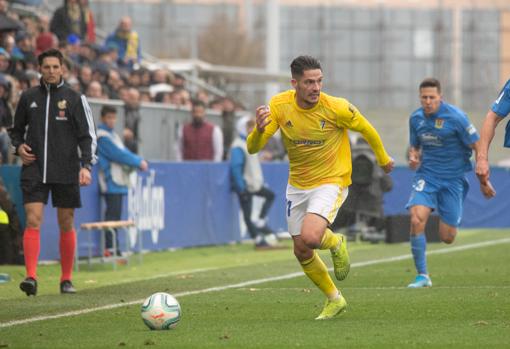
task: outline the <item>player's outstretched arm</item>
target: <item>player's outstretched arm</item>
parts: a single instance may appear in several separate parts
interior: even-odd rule
[[[488,164],[487,162],[487,171],[481,171],[478,174],[478,164],[480,163],[478,159],[480,155],[482,144],[481,139],[470,146],[475,151],[475,155],[477,166],[477,170],[476,174],[478,179],[480,183],[480,189],[485,198],[489,199],[495,196],[496,192],[491,183],[489,179],[490,174]],[[487,160],[487,157],[484,158]]]
[[[256,110],[256,126],[247,138],[247,149],[250,154],[256,153],[262,149],[265,145],[270,137],[275,133],[278,128],[276,121],[271,117],[271,113],[269,107],[265,105],[261,105]]]
[[[490,180],[486,180],[483,184],[481,181],[480,185],[480,189],[482,193],[486,199],[490,199],[496,195],[496,192],[491,183]]]
[[[256,109],[256,128],[259,133],[264,133],[266,126],[268,126],[271,121],[270,114],[270,110],[268,106],[264,105],[260,106]]]
[[[421,155],[420,150],[416,148],[411,146],[409,149],[408,156],[409,157],[408,162],[409,167],[413,170],[416,170],[419,166],[421,162]]]
[[[488,152],[490,144],[493,139],[495,134],[495,130],[497,126],[502,119],[495,113],[490,109],[484,120],[480,134],[480,138],[478,146],[474,149],[476,153],[476,167],[475,171],[481,183],[489,180],[490,170],[488,160]]]
[[[381,167],[384,171],[387,174],[391,172],[394,168],[394,159],[392,158],[390,158],[390,161],[384,165],[381,166]]]

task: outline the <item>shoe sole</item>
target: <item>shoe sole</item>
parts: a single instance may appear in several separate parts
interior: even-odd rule
[[[406,287],[408,288],[413,288],[411,289],[420,288],[428,288],[432,287],[431,283],[430,285],[415,285],[411,284]]]
[[[25,292],[27,296],[33,295],[34,297],[37,293],[37,286],[27,282],[23,282],[21,283],[20,284],[20,289],[24,292]]]
[[[337,280],[342,281],[347,277],[350,271],[350,265],[349,263],[346,267],[341,270],[336,270],[335,272],[335,276]]]

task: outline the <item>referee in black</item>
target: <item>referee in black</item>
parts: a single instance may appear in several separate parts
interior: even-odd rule
[[[54,48],[39,54],[38,60],[41,77],[40,85],[24,91],[20,98],[14,119],[14,126],[8,131],[16,154],[22,159],[21,184],[26,220],[23,243],[26,272],[26,277],[19,286],[28,296],[37,294],[37,265],[40,249],[40,229],[43,218],[43,211],[51,191],[53,207],[57,207],[57,216],[60,232],[61,277],[60,282],[60,292],[64,294],[76,292],[71,280],[76,243],[76,235],[74,225],[74,209],[81,207],[80,187],[91,184],[91,169],[96,160],[96,133],[91,110],[85,97],[70,88],[63,80],[63,54]]]

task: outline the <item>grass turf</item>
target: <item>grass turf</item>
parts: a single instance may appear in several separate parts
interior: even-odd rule
[[[510,341],[510,278],[508,242],[496,245],[429,256],[429,267],[434,285],[431,289],[408,290],[404,286],[415,277],[411,259],[353,268],[346,281],[338,283],[349,304],[348,311],[335,319],[327,321],[313,321],[323,305],[323,296],[304,276],[235,288],[178,297],[183,310],[183,316],[175,331],[150,331],[143,325],[140,315],[140,304],[131,305],[79,315],[0,328],[0,347],[17,348],[134,348],[155,347],[188,348],[289,348],[304,347],[327,348],[409,348],[425,346],[435,348],[507,348]],[[107,266],[98,266],[75,274],[74,281],[79,290],[79,294],[61,296],[58,292],[58,265],[39,267],[40,291],[37,297],[26,297],[17,289],[23,274],[23,267],[2,267],[0,271],[11,273],[13,282],[0,285],[0,323],[105,305],[141,300],[154,292],[163,291],[175,294],[297,272],[299,268],[290,250],[256,252],[248,245],[235,245],[155,253],[144,256],[144,264],[138,265],[135,258],[131,264],[113,271]],[[354,243],[349,246],[353,263],[401,255],[409,253],[409,244],[381,245]],[[510,231],[488,230],[461,231],[454,246],[510,237]],[[450,248],[440,244],[429,244],[429,250]],[[324,260],[330,265],[328,254],[322,254]]]

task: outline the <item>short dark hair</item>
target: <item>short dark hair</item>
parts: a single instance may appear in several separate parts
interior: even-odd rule
[[[105,105],[101,108],[100,115],[101,113],[101,117],[103,117],[107,114],[111,113],[115,113],[116,114],[117,112],[116,108],[112,106],[108,105]]]
[[[294,78],[299,77],[303,75],[304,71],[309,70],[315,69],[319,69],[322,71],[321,65],[319,60],[311,56],[306,55],[302,55],[295,58],[290,65],[292,77]]]
[[[193,99],[191,100],[192,108],[199,107],[203,107],[205,110],[207,106],[206,105],[204,101],[197,99]]]
[[[437,88],[438,92],[441,93],[441,85],[438,79],[432,78],[426,78],[421,82],[419,86],[419,88],[420,92],[422,88],[434,87]]]
[[[54,57],[58,58],[61,65],[63,64],[64,59],[63,55],[59,50],[55,49],[51,48],[53,49],[49,49],[41,53],[38,57],[38,62],[39,66],[42,66],[42,64],[45,58],[50,57]]]

